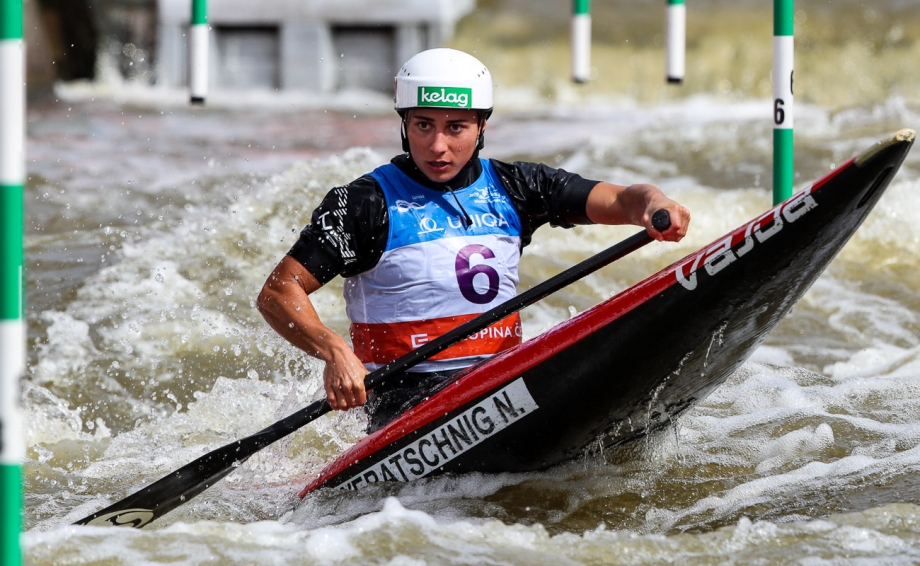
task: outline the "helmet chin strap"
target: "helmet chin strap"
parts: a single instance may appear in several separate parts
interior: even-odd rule
[[[473,157],[478,157],[478,152],[484,148],[484,129],[480,126],[477,142],[476,149],[474,153]]]
[[[400,129],[401,137],[402,149],[405,153],[410,154],[410,148],[408,139],[407,134],[407,125],[405,115],[403,115],[401,125],[401,131]]]
[[[479,133],[478,137],[476,150],[474,153],[474,157],[477,157],[480,149],[481,151],[484,147],[484,126],[486,121],[490,118],[492,113],[492,109],[479,113],[478,125],[479,129]]]

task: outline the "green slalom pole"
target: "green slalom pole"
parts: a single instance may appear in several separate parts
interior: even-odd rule
[[[590,4],[589,0],[574,0],[573,7],[573,14],[571,30],[572,74],[573,81],[577,83],[586,83],[590,77],[591,37],[591,27]]]
[[[774,0],[774,66],[773,70],[774,102],[773,112],[774,128],[773,196],[775,205],[792,195],[794,176],[794,156],[793,113],[794,109],[793,98],[794,48],[793,36],[794,18],[794,0]]]
[[[666,16],[666,81],[671,84],[682,84],[685,72],[686,26],[686,8],[684,0],[668,0]]]
[[[209,70],[209,36],[207,14],[207,0],[192,0],[190,28],[189,63],[190,103],[195,104],[204,104],[207,95]]]
[[[22,467],[25,451],[19,407],[20,380],[25,369],[25,328],[23,320],[23,248],[24,112],[25,108],[24,83],[23,0],[0,0],[0,563],[4,566],[18,566],[22,564],[20,537],[22,525]]]

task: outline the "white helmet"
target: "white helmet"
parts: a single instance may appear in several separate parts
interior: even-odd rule
[[[395,108],[399,113],[412,108],[425,107],[470,109],[491,112],[493,105],[492,79],[488,69],[478,59],[464,52],[447,48],[436,48],[419,53],[406,62],[395,77]]]

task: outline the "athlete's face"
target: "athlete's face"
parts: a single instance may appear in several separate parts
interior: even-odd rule
[[[479,131],[478,113],[474,110],[434,109],[414,109],[409,112],[407,119],[407,137],[410,148],[410,153],[417,167],[431,180],[437,182],[445,182],[454,178],[472,157],[476,147]]]

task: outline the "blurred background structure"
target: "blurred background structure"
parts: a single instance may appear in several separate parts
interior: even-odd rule
[[[351,87],[389,92],[398,65],[419,51],[449,42],[459,19],[472,11],[475,0],[432,1],[428,0],[311,0],[252,2],[240,0],[224,0],[210,3],[211,48],[210,83],[215,90],[297,90],[324,93]],[[30,28],[31,84],[37,92],[48,88],[54,80],[104,79],[131,81],[177,89],[188,85],[188,34],[190,14],[190,0],[26,0],[30,5],[26,19],[34,24]]]
[[[457,20],[472,10],[475,0],[436,2],[428,0],[336,0],[280,1],[255,3],[244,0],[223,0],[209,5],[209,22],[211,26],[211,85],[216,89],[302,90],[312,92],[330,92],[346,88],[363,88],[387,92],[392,89],[393,77],[401,64],[420,50],[441,45],[451,38]],[[157,82],[168,87],[180,87],[186,84],[188,47],[186,39],[190,3],[186,0],[159,0],[157,15]]]
[[[210,80],[213,90],[245,88],[302,89],[328,93],[345,88],[391,89],[391,77],[410,52],[443,44],[475,53],[488,65],[497,82],[496,103],[501,106],[504,93],[521,86],[552,103],[570,95],[570,3],[523,0],[441,0],[437,1],[273,0],[257,3],[223,0],[210,7],[213,43]],[[772,97],[772,0],[700,0],[688,6],[686,14],[686,75],[681,87],[665,84],[666,5],[632,0],[593,2],[590,80],[578,87],[579,96],[598,95],[653,103],[699,94],[713,94],[734,99]],[[49,92],[56,81],[88,81],[177,87],[185,83],[184,29],[189,20],[190,0],[25,0],[30,93]],[[920,88],[914,62],[920,59],[920,17],[913,0],[868,3],[855,0],[797,0],[795,7],[796,100],[839,107],[900,96],[913,101]]]

